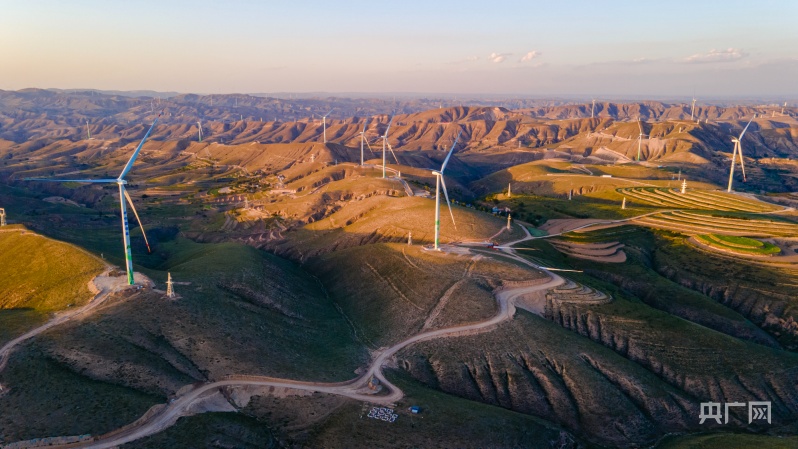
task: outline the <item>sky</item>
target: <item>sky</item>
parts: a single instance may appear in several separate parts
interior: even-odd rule
[[[798,97],[798,2],[793,0],[657,1],[507,1],[387,1],[371,0],[307,1],[109,0],[0,0],[0,89],[45,88],[89,88],[113,90],[150,90],[200,93],[341,92],[557,96],[742,97]]]

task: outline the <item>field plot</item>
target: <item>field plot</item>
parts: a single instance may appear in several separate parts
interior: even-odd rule
[[[708,234],[704,235],[693,236],[697,241],[712,248],[726,252],[739,253],[746,255],[768,256],[780,253],[780,248],[773,244],[745,237],[722,235]]]
[[[762,212],[771,212],[781,209],[777,206],[717,191],[695,190],[689,190],[683,194],[676,189],[636,187],[632,188],[619,189],[618,192],[627,197],[629,202],[640,202],[665,208],[696,209],[761,213]]]
[[[790,223],[759,219],[745,219],[677,211],[652,215],[635,219],[633,223],[644,226],[674,231],[689,235],[704,234],[712,234],[730,236],[765,237],[788,237],[798,235],[798,225]]]

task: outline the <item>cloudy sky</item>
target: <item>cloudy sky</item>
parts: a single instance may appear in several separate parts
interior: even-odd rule
[[[702,1],[434,1],[253,1],[164,0],[114,1],[110,0],[28,1],[0,0],[0,89],[40,87],[175,91],[204,93],[257,92],[405,92],[428,93],[619,96],[789,96],[798,96],[798,1]]]

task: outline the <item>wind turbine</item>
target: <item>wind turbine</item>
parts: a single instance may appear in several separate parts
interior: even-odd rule
[[[198,126],[198,141],[201,142],[202,142],[202,130],[201,121],[199,121],[197,122]]]
[[[89,125],[89,121],[87,120],[86,119],[87,135],[87,139],[91,140],[91,137]]]
[[[592,105],[591,114],[591,118],[594,118],[595,106],[596,100],[594,99],[592,99]]]
[[[392,116],[389,122],[385,132],[383,136],[381,136],[383,140],[383,147],[382,158],[383,162],[382,167],[382,177],[385,178],[386,176],[386,152],[387,140],[388,132],[392,123],[394,117]]]
[[[697,100],[694,96],[692,100],[691,114],[691,118],[690,120],[692,121],[694,117],[694,113],[695,105]]]
[[[740,164],[742,169],[743,177],[743,181],[746,181],[743,158],[742,153],[741,141],[744,135],[751,123],[756,117],[755,113],[738,137],[733,137],[732,141],[734,144],[731,166],[728,185],[727,192],[731,192],[732,190],[733,176],[735,164],[735,157],[739,156]]]
[[[443,187],[443,191],[452,220],[456,230],[456,225],[448,196],[447,190],[443,178],[443,173],[462,133],[462,128],[453,143],[451,148],[444,161],[439,171],[433,170],[432,172],[436,179],[435,215],[434,246],[434,250],[439,250],[440,211],[440,194],[441,186]]]
[[[365,135],[366,127],[368,123],[368,118],[367,116],[364,120],[363,130],[359,133],[361,137],[361,168],[364,164],[364,143],[366,143],[366,139]]]
[[[326,117],[330,115],[333,110],[331,109],[328,113],[323,116],[323,140],[325,144],[327,143],[326,132]]]
[[[643,134],[643,131],[641,123],[639,117],[638,119],[639,133],[638,140],[638,144],[637,159],[636,159],[639,163],[640,159],[642,144],[642,138],[645,137],[650,137],[647,135]]]
[[[127,192],[125,186],[127,182],[124,177],[129,173],[145,142],[161,115],[159,114],[137,147],[117,179],[63,179],[41,178],[25,178],[26,181],[61,182],[102,183],[117,183],[119,191],[121,216],[122,222],[123,240],[128,284],[133,286],[134,282],[131,247],[126,205],[126,200],[130,206],[142,231],[148,252],[151,252],[144,230],[131,198]]]

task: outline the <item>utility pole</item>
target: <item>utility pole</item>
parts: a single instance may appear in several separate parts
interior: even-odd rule
[[[171,273],[168,273],[168,278],[166,283],[167,285],[167,289],[166,294],[167,298],[173,298],[176,296],[175,295],[173,287],[173,282],[171,277]]]

